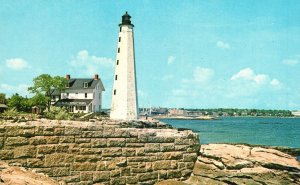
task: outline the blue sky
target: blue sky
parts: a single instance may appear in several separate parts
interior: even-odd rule
[[[80,1],[70,0],[52,1],[30,0],[24,1],[0,0],[0,92],[4,92],[9,96],[16,92],[30,96],[26,90],[32,83],[33,78],[44,73],[64,76],[69,73],[73,77],[92,77],[94,73],[98,73],[103,81],[106,90],[103,101],[104,107],[110,107],[113,76],[113,71],[118,35],[118,25],[124,12],[128,11],[131,16],[134,26],[138,90],[140,107],[159,106],[163,107],[204,108],[243,108],[286,109],[295,110],[300,108],[300,4],[298,0],[277,0],[263,1],[259,0],[237,1],[230,0],[192,1],[156,1],[104,1],[92,0]]]

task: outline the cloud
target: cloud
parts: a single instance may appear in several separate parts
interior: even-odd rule
[[[169,56],[167,62],[168,66],[169,65],[173,64],[175,59],[177,58],[173,56]]]
[[[194,80],[197,82],[203,83],[209,81],[214,75],[214,70],[213,70],[209,68],[196,67],[193,73]]]
[[[236,74],[231,77],[232,82],[233,81],[238,80],[244,80],[248,81],[253,82],[258,85],[269,84],[273,86],[275,86],[279,87],[281,84],[281,83],[278,79],[274,78],[271,80],[269,76],[270,75],[262,74],[255,74],[255,72],[250,68],[246,68],[241,70]]]
[[[6,62],[6,66],[11,69],[14,70],[21,70],[27,68],[29,68],[30,67],[26,61],[24,59],[20,58],[13,58],[11,59],[7,59]]]
[[[225,49],[230,49],[231,47],[229,43],[226,43],[222,41],[217,41],[216,45],[218,48]]]
[[[255,78],[253,80],[258,84],[263,84],[269,80],[269,76],[264,74],[259,74],[253,77]]]
[[[250,68],[246,68],[239,71],[239,72],[231,77],[231,80],[234,80],[242,78],[243,79],[251,80],[253,78],[254,74],[253,70]]]
[[[299,55],[294,55],[288,58],[282,60],[282,63],[286,65],[293,66],[294,66],[300,63],[300,55],[298,54]]]
[[[272,79],[270,83],[272,86],[279,86],[281,84],[279,80],[277,79]]]
[[[263,84],[267,82],[268,80],[269,82],[269,76],[265,74],[255,74],[253,70],[250,68],[246,68],[239,71],[239,72],[231,77],[231,80],[240,80],[238,79],[246,80],[254,82],[258,84]]]
[[[17,93],[23,95],[27,95],[29,94],[27,90],[30,85],[26,84],[20,84],[15,86],[6,84],[0,84],[0,88],[2,92],[8,94],[6,95],[11,95]]]
[[[80,50],[75,57],[73,57],[69,63],[74,73],[76,73],[80,75],[87,75],[91,76],[94,74],[100,74],[105,73],[109,71],[112,77],[114,61],[111,58],[94,56],[89,54],[90,53],[86,50]]]
[[[293,66],[297,65],[299,62],[299,60],[295,59],[285,59],[281,62],[286,65]]]

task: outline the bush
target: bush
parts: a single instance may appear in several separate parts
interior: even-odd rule
[[[50,110],[48,110],[44,111],[45,117],[49,119],[64,120],[70,120],[72,117],[67,111],[64,107],[50,107]]]
[[[6,117],[17,117],[19,114],[16,108],[12,108],[10,109],[9,109],[3,112],[5,113],[1,114]]]

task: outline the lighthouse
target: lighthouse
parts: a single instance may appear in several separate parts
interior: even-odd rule
[[[122,21],[119,25],[119,33],[115,66],[114,80],[112,92],[112,102],[110,116],[111,119],[120,120],[133,120],[138,119],[138,107],[137,90],[136,75],[135,58],[134,43],[133,28],[134,26],[131,22],[131,16],[126,12],[122,17]]]

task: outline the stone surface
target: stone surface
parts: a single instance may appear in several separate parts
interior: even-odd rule
[[[194,168],[193,175],[187,180],[183,182],[183,184],[196,185],[225,185],[231,184],[233,185],[240,184],[267,185],[265,184],[279,185],[283,184],[288,185],[293,185],[300,184],[300,163],[293,157],[277,150],[259,147],[251,147],[243,145],[213,144],[201,145],[200,155],[198,158]],[[163,181],[156,184],[163,185],[170,184],[169,181]]]

